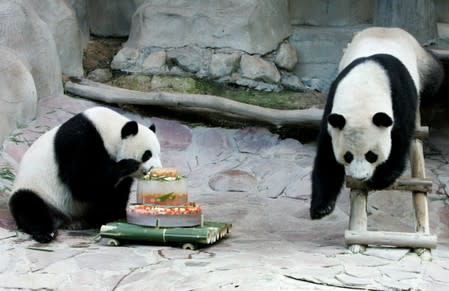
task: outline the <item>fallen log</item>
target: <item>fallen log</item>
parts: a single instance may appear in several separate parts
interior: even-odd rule
[[[239,102],[218,96],[195,94],[164,92],[143,92],[120,88],[84,79],[78,79],[66,82],[65,87],[66,92],[82,97],[111,104],[155,105],[160,106],[180,108],[191,108],[197,111],[202,110],[208,112],[212,111],[226,115],[232,115],[249,120],[264,122],[280,127],[287,126],[318,127],[322,116],[322,110],[314,108],[301,110],[281,110],[262,107]]]

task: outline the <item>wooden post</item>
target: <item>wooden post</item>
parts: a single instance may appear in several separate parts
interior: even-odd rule
[[[367,231],[367,198],[368,192],[367,190],[351,189],[350,194],[350,213],[349,230],[354,231]],[[363,245],[353,244],[348,247],[354,253],[359,253],[365,251],[366,247]]]
[[[413,199],[415,211],[416,223],[416,231],[418,232],[429,233],[429,222],[427,200],[427,196],[425,192],[413,191]],[[410,152],[411,168],[412,176],[419,178],[425,178],[425,172],[422,141],[416,139],[412,141]]]
[[[416,220],[415,230],[422,233],[429,234],[430,231],[429,220],[427,198],[427,192],[413,191],[413,203],[415,211],[415,222]],[[412,142],[410,148],[410,157],[411,171],[412,177],[419,178],[425,178],[425,162],[423,152],[423,144],[421,139],[415,138]],[[423,259],[430,260],[431,256],[430,250],[424,249],[415,249],[415,252],[419,254]],[[421,124],[421,117],[418,109],[416,116],[416,128],[419,128]]]

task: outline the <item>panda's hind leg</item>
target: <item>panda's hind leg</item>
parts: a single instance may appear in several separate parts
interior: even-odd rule
[[[41,243],[47,243],[53,240],[56,236],[57,228],[62,221],[63,215],[58,211],[49,205],[36,194],[32,191],[23,189],[20,189],[13,194],[9,202],[9,207],[18,227],[18,228],[31,235],[33,239]]]

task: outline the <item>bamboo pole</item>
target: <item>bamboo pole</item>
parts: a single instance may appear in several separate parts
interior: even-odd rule
[[[429,249],[436,248],[437,244],[437,238],[435,235],[431,235],[422,233],[411,233],[397,232],[375,231],[357,231],[345,230],[345,241],[349,244],[377,245],[391,245],[401,247],[420,248],[424,248]]]
[[[367,196],[368,192],[365,190],[351,189],[350,194],[350,213],[349,230],[357,232],[363,231],[367,231]],[[352,244],[347,241],[345,242],[349,245],[349,249],[354,253],[360,253],[364,251],[366,247],[361,244]]]
[[[82,97],[107,103],[122,104],[155,105],[161,106],[193,109],[208,112],[212,111],[227,115],[236,116],[253,120],[265,122],[278,126],[293,125],[300,125],[306,127],[318,127],[321,121],[323,110],[314,108],[299,110],[281,110],[262,107],[239,102],[218,96],[194,94],[175,93],[167,92],[142,92],[115,87],[84,79],[68,81],[65,85],[65,91]]]
[[[226,223],[212,222],[204,222],[204,227],[160,228],[148,227],[131,224],[123,222],[111,222],[101,227],[100,232],[101,237],[116,239],[118,241],[124,240],[127,241],[145,241],[161,243],[185,243],[208,244],[212,244],[226,235],[230,232],[231,225]]]

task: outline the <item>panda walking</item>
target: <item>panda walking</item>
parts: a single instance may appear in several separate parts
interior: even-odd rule
[[[57,229],[63,226],[80,224],[84,227],[98,227],[107,222],[126,217],[125,210],[134,176],[137,176],[153,167],[161,167],[160,156],[160,145],[153,125],[148,128],[117,113],[104,107],[94,107],[76,115],[63,124],[52,129],[36,140],[23,156],[9,201],[9,207],[19,229],[28,233],[38,242],[47,243],[55,238]]]
[[[330,89],[321,124],[312,176],[312,196],[310,214],[312,219],[320,219],[333,211],[337,197],[343,185],[345,175],[364,181],[371,189],[382,189],[391,185],[404,171],[409,148],[415,127],[415,121],[420,99],[425,100],[436,94],[442,82],[444,73],[441,65],[431,53],[426,50],[407,32],[398,28],[390,28],[372,27],[357,33],[345,51],[339,65],[339,74],[332,84]]]

